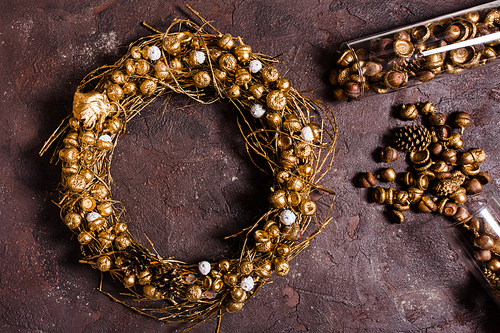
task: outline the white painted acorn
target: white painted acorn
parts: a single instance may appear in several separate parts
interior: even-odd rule
[[[301,135],[299,136],[303,137],[301,138],[308,142],[312,142],[314,139],[314,135],[312,130],[311,127],[307,126],[306,126],[301,129]]]
[[[202,275],[208,275],[210,273],[211,269],[211,264],[207,261],[201,261],[200,263],[199,261],[198,268],[199,270]]]
[[[161,53],[160,49],[156,46],[152,45],[154,46],[150,46],[148,54],[148,58],[152,61],[156,61],[156,60],[160,59],[161,55]]]
[[[196,51],[196,59],[198,63],[199,64],[203,64],[205,62],[206,58],[206,57],[205,53],[204,53],[200,51]]]
[[[249,69],[251,73],[258,73],[262,68],[262,63],[258,60],[251,60],[249,64]]]
[[[99,149],[112,149],[113,147],[112,139],[110,138],[112,137],[107,134],[103,134],[105,135],[101,135],[98,139],[96,145]]]
[[[240,285],[241,285],[241,288],[246,291],[251,291],[254,287],[254,281],[252,277],[250,276],[246,276],[248,277],[243,278]]]
[[[291,225],[295,222],[296,218],[296,215],[290,210],[283,210],[280,214],[280,221],[285,225]]]
[[[256,118],[260,118],[264,115],[266,111],[262,105],[260,104],[255,104],[251,107],[250,111],[251,115]]]
[[[88,222],[92,222],[100,218],[102,216],[99,213],[95,212],[91,212],[87,214],[87,220]]]

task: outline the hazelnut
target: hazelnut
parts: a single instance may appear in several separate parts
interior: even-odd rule
[[[446,125],[441,125],[443,126],[439,126],[436,130],[436,134],[439,140],[443,141],[447,141],[451,138],[452,132],[452,130],[450,126]]]
[[[361,89],[359,85],[357,83],[353,82],[348,82],[345,86],[343,91],[344,95],[350,99],[357,99],[361,97]]]

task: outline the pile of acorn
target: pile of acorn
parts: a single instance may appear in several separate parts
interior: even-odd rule
[[[464,142],[462,138],[463,130],[471,124],[470,114],[463,112],[456,112],[451,122],[447,121],[447,116],[442,113],[436,112],[435,106],[429,102],[401,106],[399,115],[403,120],[414,120],[421,114],[427,117],[426,125],[410,125],[397,129],[394,135],[394,147],[388,146],[382,149],[380,157],[381,161],[388,163],[395,161],[399,155],[398,150],[407,151],[411,171],[404,172],[398,175],[392,167],[383,168],[377,175],[370,172],[365,173],[359,177],[357,182],[360,187],[371,188],[371,197],[374,202],[387,205],[390,219],[401,224],[405,218],[405,213],[412,206],[421,213],[430,213],[435,212],[452,218],[456,221],[461,221],[469,218],[469,212],[462,206],[467,200],[467,195],[477,194],[482,191],[482,187],[490,181],[489,173],[480,170],[480,163],[485,160],[487,154],[480,148],[473,148],[463,152]],[[377,187],[378,180],[391,183],[398,182],[401,189]]]
[[[469,69],[473,69],[491,62],[498,58],[500,31],[500,10],[496,9],[467,12],[459,16],[439,20],[410,28],[402,28],[396,32],[392,31],[384,34],[347,43],[348,48],[339,52],[335,68],[329,73],[329,79],[334,88],[333,95],[336,100],[349,99],[358,99],[368,92],[373,92],[381,94],[400,89],[406,86],[429,81],[444,74],[457,74]],[[472,41],[468,44],[464,44],[465,41]]]

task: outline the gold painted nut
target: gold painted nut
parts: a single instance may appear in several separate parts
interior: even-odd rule
[[[423,25],[425,26],[418,26],[413,28],[410,34],[411,37],[415,42],[420,43],[426,41],[430,36],[430,31],[428,27],[428,26]]]
[[[437,211],[439,214],[443,214],[444,213],[444,209],[446,204],[449,200],[449,198],[445,197],[440,197],[437,202]]]
[[[425,170],[421,172],[417,175],[419,175],[421,174],[427,176],[428,180],[430,181],[434,180],[436,176],[435,173],[429,170]]]
[[[345,50],[340,56],[338,60],[337,61],[337,65],[344,67],[346,67],[350,65],[355,59],[355,58],[351,50]]]
[[[405,217],[404,213],[402,211],[396,210],[392,210],[389,215],[390,219],[396,223],[397,223],[401,224],[404,221]]]
[[[475,176],[479,174],[480,170],[480,166],[476,163],[470,163],[472,164],[461,165],[461,170],[465,175],[470,176]]]
[[[422,172],[427,170],[433,166],[434,162],[430,159],[426,163],[419,165],[413,165],[414,170],[418,172]]]
[[[424,191],[428,188],[429,184],[429,180],[427,176],[425,174],[421,173],[419,173],[416,178],[414,184],[414,186]]]
[[[270,236],[269,235],[266,231],[262,230],[256,230],[253,235],[256,242],[261,243],[267,242],[270,240]]]
[[[377,203],[379,204],[383,204],[385,202],[386,198],[386,192],[382,187],[378,186],[372,190],[372,200]]]
[[[403,173],[400,177],[400,181],[403,185],[408,186],[413,186],[414,182],[414,178],[412,173],[410,172],[405,172],[407,173]]]
[[[411,104],[407,105],[403,105],[400,110],[399,114],[402,119],[407,120],[415,120],[418,116],[419,115],[417,107],[416,108],[415,104]]]
[[[473,148],[468,150],[473,155],[475,164],[476,163],[480,163],[483,162],[486,158],[486,154],[483,149],[479,148]]]
[[[450,49],[450,54],[449,56],[451,60],[454,65],[462,65],[471,61],[475,55],[475,51],[473,47],[469,46],[467,47],[459,48],[451,50]]]
[[[397,203],[405,205],[406,204],[409,202],[409,195],[407,191],[401,190],[399,190],[395,192],[394,197],[394,202]]]
[[[411,204],[413,204],[418,203],[421,199],[424,193],[424,191],[420,189],[413,186],[412,186],[408,188],[408,199]]]
[[[384,203],[387,204],[392,205],[394,202],[395,190],[391,187],[385,190],[386,197]]]
[[[428,149],[424,149],[424,150],[410,152],[410,159],[411,163],[418,165],[422,165],[428,162],[430,158],[430,153]]]
[[[397,176],[395,171],[393,168],[389,167],[381,170],[380,175],[383,180],[389,182],[393,182],[395,181]]]
[[[418,208],[420,212],[426,213],[430,213],[435,211],[437,210],[437,206],[435,202],[428,196],[424,195],[418,204]]]
[[[437,173],[445,172],[449,172],[449,167],[447,163],[441,160],[439,160],[435,162],[434,163],[430,168],[432,172]]]
[[[454,201],[457,205],[461,205],[465,203],[467,201],[466,190],[465,188],[461,187],[459,187],[455,192],[449,195],[449,198]]]
[[[273,110],[278,111],[285,109],[287,103],[287,99],[285,95],[282,91],[278,90],[274,90],[270,92],[269,93],[266,98],[266,102],[268,107]]]
[[[406,40],[396,40],[393,45],[394,52],[398,57],[405,58],[412,56],[415,50],[413,45],[410,41]]]
[[[410,206],[409,204],[403,204],[397,203],[393,203],[392,207],[396,210],[402,212],[409,210]]]

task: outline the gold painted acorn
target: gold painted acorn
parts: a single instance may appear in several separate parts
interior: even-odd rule
[[[273,262],[274,270],[277,276],[284,276],[288,275],[290,268],[290,267],[287,261],[282,257],[276,257]]]
[[[68,228],[73,229],[78,228],[80,225],[82,221],[82,219],[81,215],[74,212],[70,212],[64,217],[64,221]]]
[[[221,36],[218,41],[218,46],[222,49],[227,51],[228,50],[232,49],[234,46],[234,41],[232,36],[230,35],[232,34],[225,34]]]
[[[233,51],[236,58],[240,63],[245,63],[249,61],[251,54],[251,47],[248,45],[238,45],[240,46],[236,46]]]
[[[287,101],[286,97],[282,91],[278,90],[274,90],[270,92],[269,92],[266,98],[266,102],[268,107],[273,110],[278,111],[285,109],[287,102]]]
[[[265,66],[261,71],[261,76],[264,84],[268,85],[268,84],[278,80],[279,76],[279,71],[273,66]]]
[[[177,56],[180,53],[181,49],[181,45],[180,41],[176,35],[169,35],[164,38],[162,45],[165,51],[169,54],[173,56]]]
[[[400,117],[405,120],[415,120],[418,116],[419,115],[417,107],[413,104],[408,104],[410,105],[403,105],[400,110]]]
[[[188,301],[192,302],[196,302],[200,300],[202,296],[203,291],[202,291],[201,287],[195,284],[191,285],[189,285],[186,289],[186,295],[185,295]]]
[[[220,69],[224,71],[229,72],[233,71],[236,67],[237,63],[237,60],[232,54],[228,53],[223,53],[225,54],[221,55],[218,62],[219,62]]]
[[[285,191],[281,190],[277,190],[270,194],[269,198],[269,202],[274,208],[279,209],[285,207],[287,203],[287,200]]]
[[[284,116],[283,125],[283,129],[288,132],[297,132],[301,130],[302,129],[302,125],[300,119],[294,114],[288,114]]]
[[[209,73],[205,71],[200,71],[194,75],[193,79],[196,87],[199,88],[204,88],[210,85],[211,79],[211,77]]]
[[[456,115],[454,122],[454,125],[459,128],[460,128],[461,132],[462,135],[464,130],[464,129],[470,126],[471,122],[470,115],[466,112],[458,112]]]

